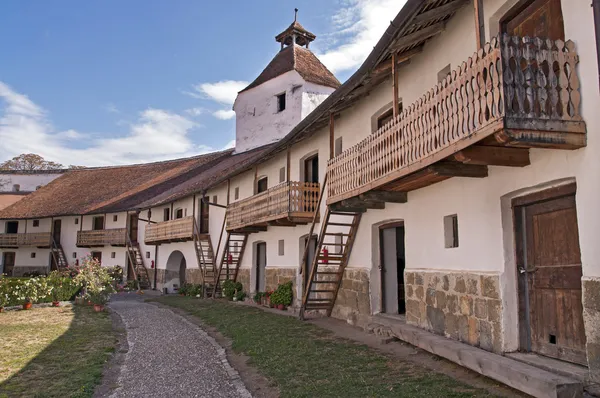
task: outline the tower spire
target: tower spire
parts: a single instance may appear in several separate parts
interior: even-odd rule
[[[281,43],[281,50],[288,46],[298,45],[301,46],[309,47],[309,43],[315,40],[316,36],[312,33],[306,30],[298,21],[298,8],[294,8],[294,20],[290,26],[280,34],[276,36],[276,41]]]

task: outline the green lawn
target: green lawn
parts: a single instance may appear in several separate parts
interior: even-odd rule
[[[476,397],[489,396],[488,392],[473,388],[444,375],[434,373],[430,370],[385,355],[368,347],[334,337],[331,332],[294,318],[270,313],[254,308],[231,304],[222,301],[206,300],[170,296],[156,299],[158,302],[183,309],[208,324],[215,327],[224,335],[232,340],[232,347],[235,352],[242,353],[250,357],[250,363],[261,373],[276,384],[282,397],[323,397],[327,396],[346,397]]]
[[[108,313],[94,313],[91,307],[71,306],[55,308],[36,308],[26,311],[11,311],[0,314],[0,397],[90,397],[101,378],[103,367],[114,348],[116,343]]]

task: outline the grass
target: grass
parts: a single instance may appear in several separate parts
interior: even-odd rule
[[[92,397],[95,386],[100,382],[104,365],[114,348],[116,343],[108,313],[94,313],[91,307],[69,306],[56,308],[36,308],[26,311],[11,311],[0,314],[0,397]]]
[[[362,397],[470,397],[490,396],[488,392],[476,389],[448,377],[386,355],[360,344],[336,338],[331,332],[294,318],[270,313],[255,308],[236,305],[220,301],[206,300],[170,296],[155,299],[159,302],[182,309],[199,318],[206,324],[213,326],[232,341],[232,347],[235,352],[250,356],[250,363],[277,386],[282,397],[325,397],[329,396]]]

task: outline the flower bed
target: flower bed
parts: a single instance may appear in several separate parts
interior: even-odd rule
[[[14,306],[23,304],[27,298],[33,303],[49,303],[53,301],[70,301],[79,291],[82,286],[69,277],[60,275],[56,270],[48,276],[41,276],[30,278],[0,278],[0,307]]]

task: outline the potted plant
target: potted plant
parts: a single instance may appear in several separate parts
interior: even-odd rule
[[[109,295],[110,294],[105,291],[98,291],[90,294],[91,301],[93,302],[94,311],[96,312],[100,312],[104,311],[104,308],[109,299]]]
[[[32,305],[32,301],[31,297],[25,297],[24,302],[22,306],[23,310],[27,310],[31,309]]]

